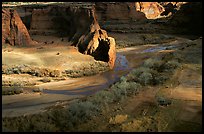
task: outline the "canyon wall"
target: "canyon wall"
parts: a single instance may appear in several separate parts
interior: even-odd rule
[[[18,14],[15,10],[11,9],[2,9],[2,44],[3,44],[7,43],[13,46],[29,46],[34,44],[34,43],[31,39],[26,27],[25,26]]]
[[[161,13],[165,10],[158,2],[96,2],[95,4],[96,12],[96,16],[100,26],[110,32],[119,32],[123,33],[130,32],[138,32],[143,31],[144,25],[143,27],[139,27],[139,25],[148,23],[149,19],[155,19],[159,17]]]

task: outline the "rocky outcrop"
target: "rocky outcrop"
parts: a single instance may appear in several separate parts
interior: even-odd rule
[[[131,21],[135,21],[146,20],[145,14],[140,12],[137,12],[136,10],[136,6],[134,2],[96,2],[95,5],[96,10],[97,18],[100,23],[105,22],[103,23],[111,21],[117,22],[116,21],[120,20],[121,23],[123,23]]]
[[[160,16],[160,15],[164,10],[163,6],[162,6],[157,2],[138,2],[134,3],[136,4],[136,10],[144,13],[148,19],[155,19]]]
[[[22,21],[18,14],[15,10],[11,9],[2,9],[2,44],[9,43],[10,45],[17,46],[29,46],[34,44],[34,43],[31,39],[26,27],[25,26]]]
[[[115,59],[116,59],[115,42],[114,38],[108,36],[107,32],[105,30],[101,29],[96,19],[95,13],[95,9],[93,7],[90,11],[90,16],[91,24],[89,24],[90,26],[85,33],[79,39],[76,45],[79,49],[80,52],[91,55],[97,60],[108,62],[111,69],[114,67]]]
[[[95,3],[96,13],[96,17],[101,27],[109,32],[118,32],[122,33],[133,32],[147,31],[142,29],[147,28],[145,27],[140,25],[147,24],[148,21],[149,23],[149,19],[155,19],[159,17],[160,17],[160,15],[164,10],[164,8],[157,2],[97,2]]]

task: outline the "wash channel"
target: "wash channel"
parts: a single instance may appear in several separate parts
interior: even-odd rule
[[[120,76],[121,77],[127,74],[134,68],[135,68],[142,64],[144,60],[149,58],[155,54],[161,53],[161,51],[165,51],[177,49],[179,46],[179,42],[183,40],[176,40],[172,42],[164,44],[145,45],[139,46],[120,49],[118,51],[114,69],[103,73],[92,76],[89,76],[81,78],[71,78],[67,80],[56,82],[52,82],[39,85],[39,87],[43,88],[43,91],[40,93],[25,94],[5,96],[2,97],[2,117],[9,116],[16,116],[37,113],[41,111],[45,111],[45,108],[48,107],[59,104],[59,103],[68,102],[72,100],[80,98],[88,95],[92,95],[101,90],[107,89],[109,87],[114,83],[120,80]]]

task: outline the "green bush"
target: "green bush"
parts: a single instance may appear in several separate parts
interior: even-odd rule
[[[172,60],[167,62],[162,66],[164,71],[166,72],[171,71],[171,72],[178,67],[180,67],[180,63],[177,62],[179,61]]]
[[[146,60],[145,60],[143,64],[143,66],[148,68],[152,68],[160,63],[160,61],[158,59],[154,58],[150,58]]]
[[[155,85],[162,84],[168,79],[168,75],[167,77],[166,74],[158,73],[156,74],[154,74],[153,79],[153,83],[151,84]]]
[[[40,88],[33,89],[33,92],[43,92],[44,89],[42,87],[38,87]]]
[[[110,92],[112,91],[107,91],[103,90],[98,92],[93,96],[92,97],[90,101],[94,103],[93,104],[98,106],[99,107],[106,105],[113,102],[114,98],[114,95]]]
[[[122,80],[114,84],[111,88],[114,95],[114,101],[119,101],[123,99],[129,95],[136,94],[139,90],[139,89],[141,86],[139,83],[133,82],[130,81],[129,83],[125,77],[123,77],[120,79]]]
[[[39,81],[45,82],[43,83],[50,82],[51,82],[51,78],[46,78],[48,77],[42,79]]]
[[[148,85],[152,85],[163,84],[168,78],[168,73],[172,73],[174,70],[175,69],[180,66],[180,62],[179,64],[178,61],[174,60],[167,61],[161,60],[157,58],[151,58],[147,60],[146,60],[141,67],[138,68],[131,71],[126,77],[128,82],[135,82],[139,83],[144,86]],[[166,75],[165,72],[168,72]]]
[[[135,69],[131,72],[134,76],[135,74],[135,77],[139,77],[143,72],[149,72],[153,71],[149,68],[145,67],[140,67],[136,69]]]
[[[151,84],[153,79],[153,77],[151,73],[147,72],[144,72],[139,76],[138,80],[140,81],[138,82],[145,86]]]
[[[118,85],[117,85],[113,88],[112,89],[114,96],[114,101],[119,101],[123,99],[127,96],[127,91],[125,87],[126,86],[122,84],[126,84],[122,82],[123,83],[121,83]],[[118,86],[120,87],[117,87]]]
[[[79,122],[83,121],[81,122],[85,121],[98,113],[98,108],[97,106],[93,104],[94,103],[90,101],[86,101],[82,102],[81,101],[73,103],[72,103],[69,108],[68,110],[70,115],[70,121],[75,124],[75,123]]]
[[[23,89],[19,87],[11,87],[8,89],[2,89],[2,95],[11,95],[23,93]]]
[[[128,84],[127,91],[128,95],[134,95],[138,93],[141,87],[141,84],[134,82],[128,82]]]

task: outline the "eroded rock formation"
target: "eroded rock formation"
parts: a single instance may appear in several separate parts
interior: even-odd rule
[[[115,60],[116,58],[115,43],[115,39],[111,37],[108,37],[108,35],[106,31],[100,28],[100,27],[96,19],[95,12],[95,8],[92,8],[89,12],[90,16],[91,24],[89,24],[89,27],[83,35],[81,36],[76,44],[76,45],[79,49],[80,52],[91,55],[97,60],[108,62],[111,69],[114,67]]]
[[[101,25],[106,25],[110,23],[129,23],[131,21],[145,21],[146,19],[145,14],[141,12],[136,10],[136,6],[134,2],[96,2],[95,7],[96,9],[97,19]]]
[[[136,10],[144,13],[148,19],[154,19],[160,16],[161,13],[165,10],[163,6],[162,6],[157,2],[138,2],[134,3],[136,4]]]
[[[34,44],[34,43],[31,39],[26,27],[25,26],[22,21],[18,14],[15,10],[11,9],[2,9],[2,44],[9,43],[10,45],[17,46],[29,46]]]

